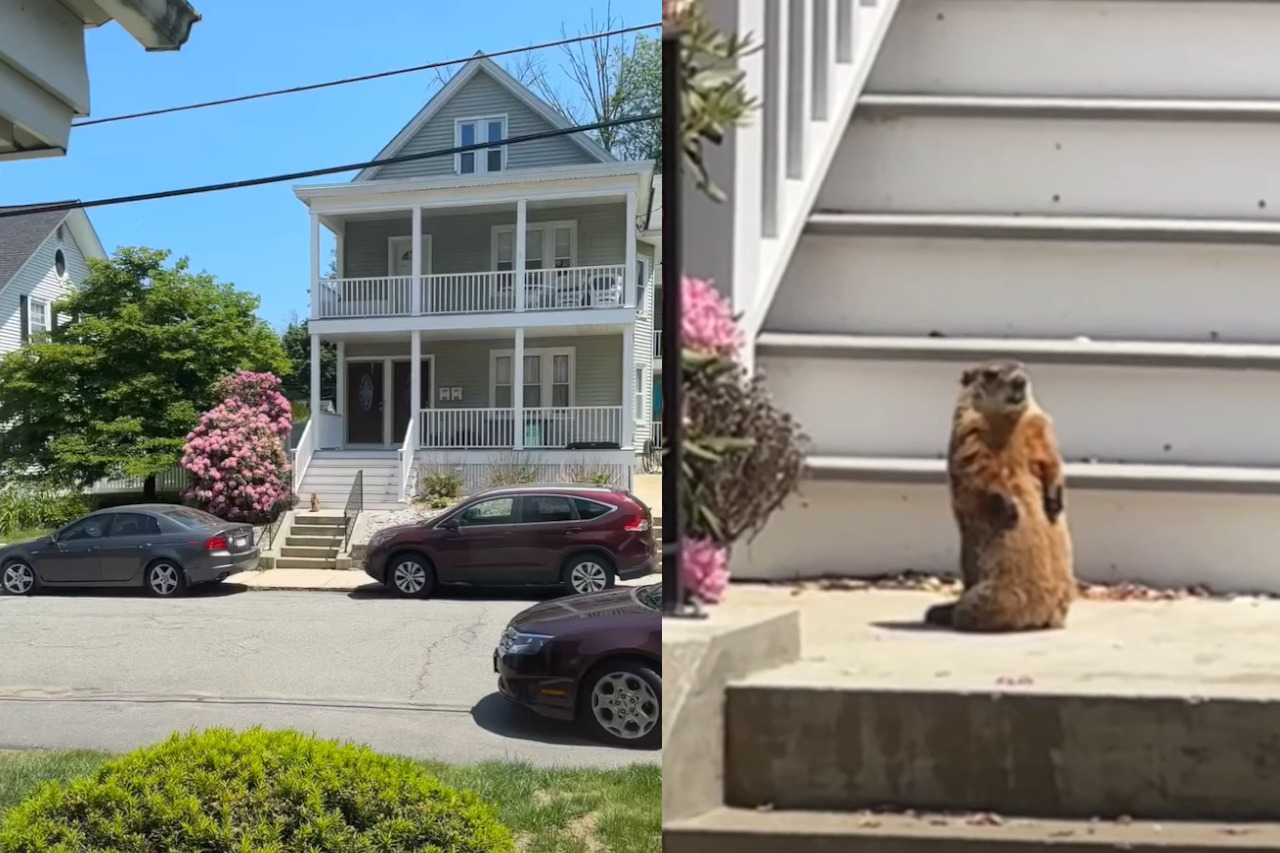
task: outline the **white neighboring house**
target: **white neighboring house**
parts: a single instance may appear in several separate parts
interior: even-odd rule
[[[0,356],[18,349],[34,335],[50,329],[54,321],[53,302],[78,285],[88,276],[87,258],[106,259],[107,255],[86,214],[81,208],[0,218]],[[22,207],[0,207],[0,212],[18,211]]]
[[[650,438],[657,447],[663,446],[662,425],[663,312],[662,241],[662,174],[655,174],[651,186],[650,201],[640,232],[640,239],[652,246],[656,261],[653,275],[652,342],[650,409],[651,425]]]
[[[395,507],[413,493],[418,472],[435,465],[460,466],[475,485],[494,462],[536,465],[543,480],[609,471],[620,484],[630,484],[637,453],[650,433],[654,262],[657,246],[637,239],[649,204],[653,167],[650,161],[619,162],[596,143],[578,133],[446,157],[368,167],[347,184],[295,186],[311,217],[312,419],[296,447],[295,488],[306,504],[314,493],[326,507],[344,506],[358,471],[362,471],[365,508]],[[380,151],[377,160],[486,140],[516,137],[569,126],[566,119],[490,60],[477,55]],[[322,341],[335,343],[339,359],[336,399],[321,401],[318,352]],[[321,279],[321,228],[335,236],[339,278]]]

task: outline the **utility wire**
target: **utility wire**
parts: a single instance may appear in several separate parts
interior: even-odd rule
[[[358,76],[270,91],[177,106],[93,119],[89,118],[73,122],[72,127],[83,127],[248,101],[258,99],[315,90],[462,64],[476,58],[492,58],[565,45],[583,41],[627,34],[661,26],[656,23],[622,28],[610,31],[566,38],[541,44],[477,54],[463,58],[452,59]]]
[[[39,213],[109,206],[135,202],[237,189],[353,171],[371,167],[416,161],[558,137],[576,133],[661,119],[662,113],[656,112],[513,137],[491,142],[485,142],[344,165],[178,189],[84,201],[76,201],[28,205],[16,210],[0,211],[0,219]]]

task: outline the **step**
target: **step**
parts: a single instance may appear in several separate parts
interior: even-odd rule
[[[1254,98],[1280,98],[1280,59],[1273,47],[1280,38],[1280,7],[1274,3],[1080,0],[903,0],[865,88],[868,92],[891,93],[1141,97]]]
[[[319,513],[299,512],[294,516],[293,525],[316,527],[339,527],[345,525],[347,521],[346,517],[340,513]]]
[[[1073,338],[1085,334],[1097,339],[1255,343],[1280,340],[1280,291],[1270,283],[1280,259],[1280,249],[1273,245],[1095,240],[1072,232],[1071,239],[1020,239],[1011,232],[1025,225],[1018,216],[1004,218],[1011,230],[983,233],[980,240],[942,227],[931,233],[863,233],[839,215],[818,214],[801,240],[779,289],[788,298],[775,300],[764,325],[769,331],[915,336],[927,335]],[[914,217],[912,223],[937,222],[938,217]],[[850,226],[848,231],[838,230],[838,221]]]
[[[316,548],[327,548],[340,546],[343,539],[343,531],[335,530],[332,535],[320,536],[302,536],[288,535],[285,539],[285,545],[291,547]]]
[[[975,363],[994,358],[1023,360],[1029,366],[1037,399],[1053,418],[1064,455],[1070,459],[1096,459],[1125,463],[1280,466],[1280,430],[1273,428],[1280,415],[1280,347],[1260,345],[929,338],[867,337],[768,333],[758,339],[757,360],[778,405],[792,414],[810,437],[814,453],[822,455],[932,457],[945,453],[961,371]],[[853,412],[849,401],[860,401]]]
[[[871,212],[1218,218],[1276,220],[1280,215],[1280,122],[1229,122],[1212,120],[1028,117],[1019,110],[996,116],[953,113],[900,115],[890,118],[856,115],[843,138],[817,200],[817,209]]]
[[[316,547],[287,545],[281,549],[281,556],[286,558],[295,557],[312,558],[328,560],[337,557],[343,541],[339,538],[329,547]]]
[[[784,846],[788,853],[837,853],[857,850],[878,853],[1039,853],[1048,847],[1058,853],[1088,853],[1121,850],[1179,853],[1273,849],[1280,844],[1280,824],[1189,823],[1000,819],[985,815],[959,815],[811,812],[720,808],[707,814],[666,824],[663,830],[663,853],[775,853]]]
[[[350,489],[355,479],[352,475],[328,470],[311,468],[306,472],[304,483],[313,485],[340,486]],[[375,472],[364,470],[363,484],[366,489],[373,485],[384,484],[398,488],[399,480],[399,471]]]
[[[1067,467],[1067,504],[1078,576],[1094,582],[1135,581],[1170,587],[1205,585],[1218,590],[1280,592],[1280,580],[1275,571],[1274,523],[1280,515],[1280,470],[1269,469],[1069,463]],[[781,580],[799,577],[869,577],[911,570],[954,574],[958,566],[958,542],[945,485],[945,463],[940,459],[810,457],[807,480],[756,539],[735,549],[733,572],[736,580]]]
[[[1257,639],[1280,626],[1280,600],[1077,601],[1065,629],[996,637],[923,629],[921,615],[943,596],[919,592],[875,590],[814,597],[804,605],[806,624],[801,661],[747,676],[729,685],[725,705],[725,804],[736,807],[844,811],[890,806],[900,810],[974,812],[1073,819],[1250,821],[1279,820],[1280,744],[1274,733],[1280,712],[1280,681],[1273,677],[1273,651]]]
[[[337,557],[290,557],[282,556],[276,559],[275,568],[337,570]]]
[[[1015,117],[1071,119],[1089,118],[1146,121],[1183,121],[1274,122],[1280,119],[1280,99],[1181,98],[1175,97],[1152,98],[1079,96],[931,94],[867,93],[858,98],[858,116],[876,120],[921,116],[1006,118]]]

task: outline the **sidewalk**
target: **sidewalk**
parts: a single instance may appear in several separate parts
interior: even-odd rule
[[[348,592],[359,589],[364,591],[375,592],[382,590],[383,586],[372,579],[361,570],[302,569],[271,569],[234,575],[226,582],[248,587],[252,590],[302,590]],[[660,571],[645,577],[626,581],[618,581],[618,586],[641,586],[660,581]]]

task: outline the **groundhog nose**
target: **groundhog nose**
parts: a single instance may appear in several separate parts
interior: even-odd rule
[[[1022,376],[1016,376],[1011,379],[1010,384],[1013,389],[1020,391],[1025,389],[1027,385],[1027,379]]]

